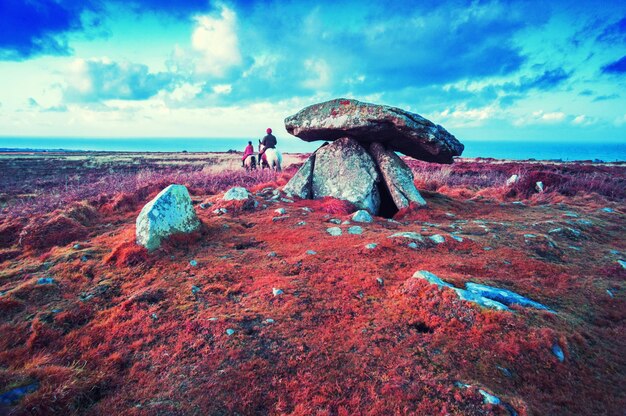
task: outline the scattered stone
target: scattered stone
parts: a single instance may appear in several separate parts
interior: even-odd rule
[[[300,222],[296,223],[296,226],[302,226],[306,225],[306,222],[304,221],[298,221]]]
[[[151,317],[153,320],[157,320],[158,319],[158,315],[156,313],[152,313],[151,316]]]
[[[390,238],[404,238],[418,241],[423,242],[424,240],[423,236],[421,234],[414,232],[399,232],[387,237]]]
[[[243,187],[232,187],[234,188],[230,188],[224,195],[222,200],[227,201],[236,200],[234,201],[246,200],[250,198],[250,195],[247,189]]]
[[[231,228],[230,225],[226,224],[222,224],[222,226],[220,226],[224,229],[229,229]]]
[[[301,210],[308,213],[314,212],[312,211],[314,210],[308,207],[302,207]]]
[[[136,221],[136,242],[150,251],[157,249],[160,245],[163,239],[178,233],[190,233],[196,230],[200,227],[200,222],[194,210],[192,200],[186,187],[182,185],[170,185],[159,193],[156,197],[143,207]]]
[[[421,270],[414,273],[413,278],[417,278],[425,280],[431,284],[435,284],[439,287],[445,287],[454,288],[454,286],[444,281],[432,273],[424,270]]]
[[[496,301],[508,306],[515,304],[525,307],[532,307],[537,309],[544,310],[554,313],[556,312],[542,304],[529,299],[512,291],[481,284],[470,282],[466,282],[466,288],[467,290],[479,295]]]
[[[575,221],[582,225],[589,226],[593,225],[593,222],[589,220],[585,219],[579,219]]]
[[[409,242],[407,246],[412,249],[417,249],[418,247],[418,245],[414,242]]]
[[[608,213],[613,213],[615,212],[612,208],[608,207],[604,207],[606,208],[602,208],[601,211]]]
[[[533,234],[524,234],[524,238],[536,238],[537,236]]]
[[[553,344],[553,345],[551,349],[552,352],[557,358],[560,362],[564,362],[565,357],[564,353],[562,349],[558,343]]]
[[[580,216],[576,213],[571,211],[568,211],[563,214],[563,215],[567,217],[576,218],[577,218]]]
[[[619,259],[621,260],[617,260],[617,261],[621,266],[622,268],[626,269],[626,261]]]
[[[610,249],[610,254],[615,255],[619,255],[621,254],[620,251],[612,249],[611,251]]]
[[[348,233],[351,234],[356,235],[360,235],[364,232],[363,231],[362,227],[358,226],[352,226],[348,228]]]
[[[365,210],[357,210],[352,216],[352,221],[356,222],[365,223],[369,223],[373,222],[373,218],[369,212]]]
[[[510,186],[518,182],[519,178],[520,177],[516,174],[513,174],[507,179],[506,184],[508,186]]]
[[[332,236],[338,236],[342,235],[342,231],[341,228],[337,227],[330,227],[325,231]]]
[[[487,246],[482,249],[485,251],[490,251],[494,248]]]
[[[350,221],[346,220],[345,220],[341,222],[341,225],[349,225],[350,223]]]
[[[370,152],[374,158],[379,168],[386,186],[396,207],[399,209],[407,208],[412,203],[422,206],[427,204],[415,186],[413,172],[399,156],[393,151],[385,148],[382,144],[375,142],[370,145]]]
[[[192,295],[193,294],[199,293],[198,292],[202,289],[201,288],[195,285],[194,284],[191,288]]]
[[[213,213],[217,215],[222,215],[227,213],[229,211],[225,208],[219,208],[213,211]]]
[[[606,291],[608,295],[612,298],[614,297],[614,294],[610,291],[612,290],[608,289]]]
[[[376,248],[378,244],[376,243],[369,243],[365,245],[365,248],[371,250]]]
[[[37,390],[39,387],[39,383],[35,382],[27,385],[16,387],[1,394],[0,395],[0,410],[3,410],[2,407],[16,404],[22,397]]]
[[[277,288],[273,288],[272,291],[273,295],[276,296],[282,295],[284,293],[282,289]]]
[[[316,255],[317,253],[316,251],[312,250],[308,250],[307,249],[306,254],[311,255]]]
[[[282,215],[284,216],[273,217],[272,220],[273,222],[277,222],[285,220],[291,217],[288,215]]]
[[[266,318],[264,322],[267,324],[271,324],[275,323],[275,320],[271,318]]]
[[[536,188],[537,192],[544,192],[544,186],[543,182],[539,181],[537,181],[535,185],[535,190]]]
[[[280,198],[280,202],[281,201],[285,203],[292,203],[295,202],[291,199],[287,198]]]
[[[516,205],[525,206],[525,203],[522,201],[513,201],[512,204]]]
[[[510,378],[512,377],[512,372],[507,368],[499,366],[497,366],[497,370],[498,369],[502,372],[505,377]]]
[[[376,280],[379,285],[382,286],[384,285],[384,281],[383,278],[379,277]]]
[[[341,220],[333,218],[334,219],[330,219],[329,222],[335,224],[339,224],[337,225],[341,224]]]
[[[497,310],[504,311],[510,310],[507,306],[501,303],[491,299],[481,296],[478,294],[459,288],[453,287],[459,298],[466,301],[478,304],[480,306]]]
[[[190,266],[195,267],[196,267],[198,263],[197,262],[196,260],[192,260],[189,262]]]
[[[374,214],[378,213],[380,205],[380,195],[378,189],[379,176],[374,160],[358,142],[345,136],[326,146],[322,147],[316,151],[312,182],[312,198],[317,199],[327,196],[349,201],[360,209],[365,209]]]
[[[267,257],[272,258],[276,257],[277,255],[277,253],[273,251],[269,253],[268,252]]]
[[[453,157],[461,154],[464,147],[457,139],[443,128],[418,115],[398,108],[361,102],[351,99],[340,98],[306,107],[296,114],[285,119],[285,126],[288,132],[306,141],[324,140],[329,141],[350,137],[365,143],[380,142],[390,149],[421,160],[440,163],[452,163]]]
[[[482,389],[479,389],[479,393],[483,396],[483,400],[485,404],[497,405],[501,403],[501,401],[498,397],[491,394]]]
[[[202,203],[198,206],[202,209],[205,209],[209,208],[214,204],[210,202],[205,202],[207,203]]]
[[[279,209],[275,209],[274,212],[279,215],[284,215],[286,214],[286,210],[283,208],[277,208]]]
[[[440,234],[437,234],[429,236],[429,239],[436,244],[441,244],[445,242],[445,238],[441,235]]]
[[[74,244],[73,249],[77,249],[75,250],[81,249],[81,245],[77,243],[78,244]]]
[[[450,237],[458,242],[462,242],[463,240],[463,238],[459,236],[452,234],[450,234]]]
[[[207,321],[217,321],[220,319],[216,317],[212,317],[207,319],[209,320]]]
[[[55,279],[50,277],[42,277],[37,280],[37,284],[39,285],[43,285],[52,284],[56,283]]]
[[[82,261],[80,262],[84,262],[88,261],[89,258],[85,255],[83,255],[80,260]]]
[[[225,329],[227,330],[225,331],[228,336],[232,336],[236,331],[234,329],[228,328],[229,329]]]

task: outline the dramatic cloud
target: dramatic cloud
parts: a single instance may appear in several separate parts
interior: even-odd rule
[[[622,74],[626,73],[626,56],[623,56],[623,57],[616,61],[606,65],[602,67],[602,72],[608,74]]]
[[[89,60],[77,59],[71,64],[68,80],[69,85],[65,93],[67,99],[71,101],[86,102],[94,102],[111,99],[130,100],[145,100],[155,95],[161,90],[170,86],[173,82],[173,76],[168,73],[150,73],[149,68],[145,65],[125,62],[119,63],[104,59],[95,59]]]
[[[201,57],[198,62],[196,68],[199,73],[205,73],[217,77],[221,77],[225,75],[228,70],[241,64],[242,60],[239,48],[236,30],[236,16],[233,11],[225,7],[221,9],[220,17],[215,17],[207,15],[199,16],[195,17],[196,26],[192,36],[192,45],[194,50],[200,53]]]
[[[88,10],[96,10],[94,2],[89,0],[78,2],[65,1],[37,0],[26,1],[22,0],[1,0],[0,5],[0,27],[2,31],[0,38],[0,60],[23,60],[40,54],[63,55],[68,55],[71,51],[65,36],[66,32],[84,29],[84,23],[81,19],[81,15]]]

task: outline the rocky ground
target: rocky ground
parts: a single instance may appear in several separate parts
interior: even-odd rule
[[[33,190],[6,182],[0,237],[0,412],[11,414],[291,414],[622,415],[626,409],[625,379],[626,245],[623,191],[606,184],[625,184],[625,166],[564,165],[549,171],[542,165],[465,162],[446,167],[409,163],[428,207],[402,210],[392,218],[355,218],[352,205],[329,198],[314,201],[290,199],[279,191],[296,169],[274,176],[222,176],[201,169],[177,178],[189,188],[202,227],[194,234],[172,238],[152,254],[135,244],[135,220],[143,205],[156,195],[171,176],[141,176],[152,182],[125,193],[107,192],[46,210],[32,197],[17,205]],[[509,290],[541,304],[514,302],[509,294],[471,295],[471,282]],[[224,191],[247,180],[250,200],[223,201]],[[574,189],[570,184],[583,179],[595,178],[598,191]],[[523,174],[519,184],[507,188],[503,183],[513,171]],[[537,179],[546,183],[545,193],[533,189]],[[214,174],[214,182],[201,182],[200,177]],[[62,180],[57,178],[54,187],[62,195]],[[19,198],[6,189],[21,191]],[[87,178],[86,167],[78,173]]]

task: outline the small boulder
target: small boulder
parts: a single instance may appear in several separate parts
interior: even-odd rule
[[[519,178],[519,177],[517,174],[513,174],[507,179],[506,184],[508,186],[514,185],[514,184],[518,182]]]
[[[357,222],[365,223],[369,223],[373,222],[373,218],[368,211],[364,210],[357,210],[352,216],[352,221]]]
[[[169,186],[159,193],[154,199],[144,206],[136,220],[136,242],[150,251],[154,250],[161,245],[162,240],[174,234],[183,233],[190,233],[197,230],[200,226],[200,222],[194,210],[191,198],[185,186],[173,184]]]
[[[342,235],[342,231],[341,228],[337,227],[330,227],[325,231],[332,236],[340,236]]]
[[[358,226],[352,226],[348,228],[348,233],[351,234],[356,235],[360,235],[364,232],[363,231],[362,227]]]
[[[223,199],[225,201],[233,201],[231,200],[239,201],[249,199],[250,195],[246,188],[240,187],[235,187],[231,188],[224,194]]]
[[[539,181],[537,183],[536,181],[535,187],[536,191],[541,193],[542,192],[544,191],[544,186],[543,182]]]
[[[397,232],[399,233],[395,233],[392,235],[388,237],[391,238],[403,238],[423,242],[424,240],[423,236],[421,234],[414,232]]]
[[[369,250],[375,249],[378,245],[377,243],[369,243],[365,245],[365,248]]]
[[[429,239],[436,244],[441,244],[445,242],[445,238],[441,235],[440,234],[437,234],[429,236]]]

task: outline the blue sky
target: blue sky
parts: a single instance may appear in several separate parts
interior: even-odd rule
[[[83,137],[258,137],[268,125],[285,137],[283,118],[307,105],[339,96],[397,106],[418,113],[447,128],[461,140],[495,139],[500,140],[626,141],[626,2],[516,1],[393,1],[379,2],[349,1],[236,1],[113,0],[0,0],[0,115],[0,136]]]

